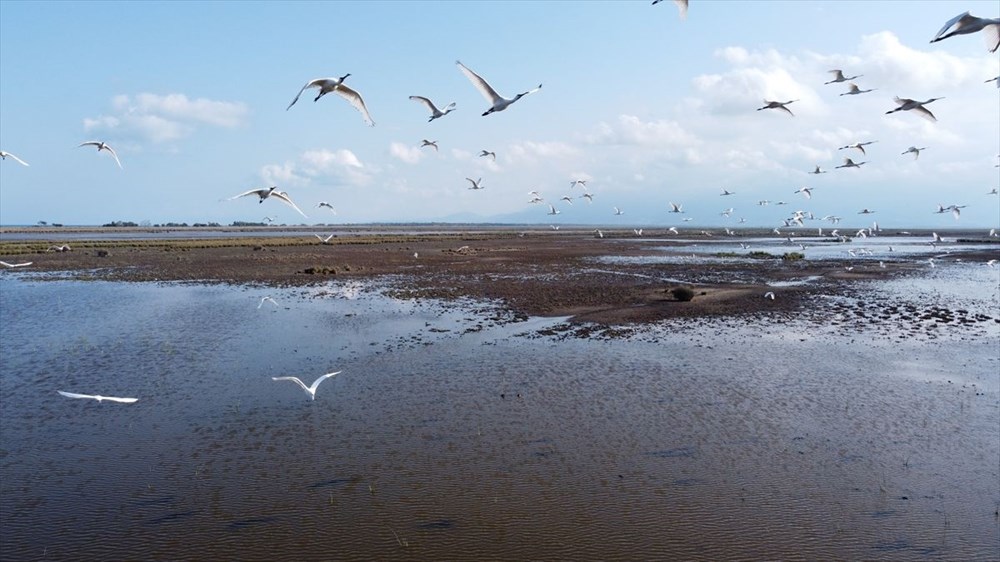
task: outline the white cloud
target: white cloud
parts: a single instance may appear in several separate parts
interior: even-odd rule
[[[249,110],[244,103],[218,101],[201,98],[192,100],[183,94],[158,95],[147,93],[141,93],[133,97],[126,95],[115,95],[111,101],[114,115],[102,115],[95,118],[84,118],[84,129],[89,132],[113,132],[126,136],[132,136],[158,143],[177,140],[191,135],[199,125],[233,128],[244,124]]]
[[[261,176],[266,182],[293,186],[343,184],[354,186],[368,185],[372,180],[374,172],[364,165],[352,151],[345,149],[334,150],[318,149],[303,152],[295,162],[286,162],[282,164],[269,164],[262,167],[260,171]]]
[[[593,144],[628,145],[649,146],[660,148],[677,147],[685,147],[697,143],[697,139],[676,122],[667,120],[643,121],[635,115],[619,115],[618,121],[612,125],[601,121],[597,127],[597,131],[585,137],[586,142]]]
[[[568,144],[561,142],[543,142],[523,141],[509,146],[506,156],[513,162],[533,162],[541,160],[548,160],[556,158],[566,158],[574,156],[578,153],[578,150]]]
[[[421,149],[414,146],[408,146],[398,142],[392,142],[390,145],[390,155],[408,164],[415,164],[419,162],[423,156]]]

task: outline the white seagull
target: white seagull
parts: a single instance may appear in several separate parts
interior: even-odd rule
[[[505,98],[501,96],[482,78],[470,69],[463,65],[460,61],[455,61],[461,71],[492,106],[482,114],[483,117],[492,113],[502,111],[515,102],[524,96],[535,92],[542,88],[542,84],[531,90],[518,94],[513,98]]]
[[[893,100],[900,106],[892,110],[886,112],[887,115],[899,111],[905,111],[914,110],[921,116],[935,122],[937,121],[936,117],[927,109],[923,106],[944,98],[932,98],[926,101],[921,102],[906,98],[899,98],[897,95]]]
[[[90,146],[96,146],[98,151],[99,152],[103,150],[108,152],[115,160],[117,164],[120,168],[123,168],[121,163],[115,151],[108,145],[104,142],[100,141],[87,141],[82,143],[77,147]]]
[[[802,187],[797,190],[793,193],[801,193],[808,199],[812,198],[811,197],[811,192],[813,188],[807,187]]]
[[[15,155],[11,153],[0,150],[0,160],[5,160],[9,157],[15,161],[25,166],[30,166],[29,164]]]
[[[956,35],[968,34],[984,30],[984,39],[990,52],[996,52],[1000,46],[1000,18],[982,18],[971,16],[969,12],[964,12],[950,20],[944,25],[930,42],[931,44]]]
[[[349,102],[361,115],[366,124],[374,127],[374,123],[362,98],[359,93],[343,84],[344,80],[351,75],[347,74],[339,78],[318,78],[307,82],[286,109],[286,111],[294,105],[305,90],[311,88],[319,88],[319,94],[314,98],[314,102],[330,92],[334,92]]]
[[[766,109],[779,109],[783,110],[793,117],[795,115],[785,106],[799,100],[792,100],[785,102],[770,101],[765,99],[764,101],[765,105],[762,107],[756,110],[759,111]]]
[[[328,208],[333,214],[337,214],[333,206],[327,202],[324,201],[317,204],[317,208]]]
[[[7,268],[17,268],[30,266],[34,262],[26,262],[13,264],[4,261],[0,261],[0,265]]]
[[[857,75],[849,77],[845,77],[841,69],[835,69],[828,71],[828,72],[834,75],[834,79],[823,84],[827,84],[825,85],[842,82],[846,82],[863,76],[864,75]]]
[[[918,159],[920,152],[927,149],[927,147],[918,148],[914,146],[910,146],[907,150],[901,153],[901,155],[905,155],[909,153],[914,153],[914,160]]]
[[[840,96],[851,95],[855,95],[872,92],[877,89],[871,89],[861,90],[855,83],[850,83],[848,91],[843,93],[839,94]]]
[[[474,190],[478,190],[485,189],[485,186],[481,185],[482,177],[477,180],[473,180],[470,178],[466,178],[472,185],[469,189]]]
[[[409,96],[409,99],[422,103],[430,110],[431,114],[428,120],[428,123],[438,118],[442,117],[455,110],[457,106],[456,101],[446,105],[443,111],[438,109],[432,101],[425,97],[419,96]]]
[[[127,404],[135,403],[138,399],[136,398],[130,398],[112,397],[97,395],[91,395],[72,393],[71,392],[57,391],[60,395],[68,398],[81,399],[92,399],[98,401],[99,403],[103,401],[108,401]]]
[[[312,400],[315,400],[315,395],[318,387],[321,382],[340,373],[341,371],[330,373],[321,376],[314,381],[312,385],[308,387],[298,378],[293,376],[285,377],[272,377],[272,380],[277,381],[286,380],[291,381],[296,383],[312,397]]]
[[[259,309],[263,306],[265,302],[269,302],[275,306],[279,306],[278,304],[272,297],[268,296],[263,296],[265,297],[262,297],[257,309]]]
[[[433,148],[436,152],[440,149],[439,148],[437,144],[437,141],[432,141],[425,139],[422,140],[421,148],[429,146]]]
[[[277,191],[275,186],[271,186],[273,187],[250,190],[230,198],[227,200],[232,200],[251,195],[257,195],[259,198],[259,203],[263,203],[264,200],[270,197],[274,197],[284,202],[293,208],[304,217],[308,218],[292,201],[284,191]]]
[[[578,180],[573,180],[569,183],[571,183],[571,188],[574,187],[579,184],[585,188],[588,180],[582,180],[576,179]]]

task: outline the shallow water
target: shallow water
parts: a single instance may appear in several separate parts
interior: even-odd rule
[[[518,319],[489,303],[397,300],[379,284],[343,283],[287,290],[217,286],[22,281],[17,274],[0,276],[0,559],[242,559],[248,560],[535,559],[994,559],[1000,542],[996,512],[1000,503],[1000,323],[985,321],[906,331],[888,322],[828,321],[818,314],[668,322],[618,331],[616,337],[580,338],[564,319]],[[999,318],[996,275],[977,269],[950,269],[963,283],[944,283],[945,267],[919,279],[864,285],[829,306],[860,307],[869,299],[967,309]],[[272,376],[296,375],[307,381],[335,369],[343,372],[320,385],[314,401],[293,383],[271,381]],[[55,390],[140,398],[132,405],[64,399]]]

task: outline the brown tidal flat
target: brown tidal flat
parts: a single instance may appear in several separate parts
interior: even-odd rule
[[[282,286],[302,286],[336,280],[406,275],[401,291],[411,297],[498,299],[520,315],[565,316],[596,323],[646,322],[661,318],[795,310],[808,291],[836,293],[845,280],[888,278],[915,268],[914,264],[894,262],[884,269],[873,263],[846,270],[844,260],[783,261],[777,253],[773,259],[735,259],[697,265],[698,276],[692,275],[692,264],[598,263],[602,256],[632,257],[663,254],[663,248],[677,243],[668,236],[637,238],[630,231],[608,232],[601,239],[590,230],[551,231],[486,228],[467,231],[349,231],[322,243],[311,235],[267,236],[246,235],[230,237],[167,239],[98,239],[73,242],[71,252],[46,251],[57,239],[38,241],[0,241],[0,256],[34,262],[30,271],[69,272],[75,278],[120,281],[191,281]],[[688,303],[677,300],[671,290],[681,286],[692,288],[695,297]],[[996,258],[996,250],[965,253],[970,260]],[[806,288],[793,283],[808,278],[821,281]],[[768,290],[777,294],[773,301],[762,297]],[[774,281],[784,286],[777,288],[767,286]]]

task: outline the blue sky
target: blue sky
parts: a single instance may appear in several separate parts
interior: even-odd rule
[[[1000,223],[1000,197],[986,194],[1000,185],[1000,90],[986,80],[1000,74],[1000,55],[988,53],[981,33],[928,44],[940,26],[963,10],[982,17],[1000,17],[997,2],[798,1],[790,2],[693,0],[684,21],[673,3],[628,2],[105,2],[0,2],[0,148],[30,163],[0,162],[0,224],[100,224],[114,220],[200,222],[261,221],[265,215],[287,224],[435,221],[488,221],[636,226],[682,224],[680,215],[668,213],[670,201],[681,203],[692,224],[711,226],[777,226],[795,210],[844,217],[841,226],[926,227],[997,227]],[[347,74],[347,83],[364,97],[376,125],[368,128],[347,101],[331,94],[313,104],[314,89],[286,112],[287,105],[307,80]],[[508,97],[542,83],[544,87],[502,112],[481,118],[488,104],[456,68],[459,59]],[[307,220],[277,201],[222,200],[247,190],[272,185],[284,190],[310,216]],[[917,99],[945,97],[927,107],[939,118],[936,124],[905,111],[886,116],[896,96]],[[455,100],[459,109],[434,123],[410,95],[428,96],[441,106]],[[846,84],[823,85],[839,67],[872,93],[845,97]],[[76,147],[86,140],[104,140],[117,150],[125,169],[90,147]],[[791,100],[795,118],[774,110],[756,111],[764,99]],[[534,189],[562,212],[552,218],[546,206],[527,203]],[[959,220],[934,212],[938,205],[966,205]],[[860,169],[836,169],[846,155],[867,163]],[[874,140],[866,156],[840,146]],[[569,181],[587,178],[591,204]],[[928,147],[917,160],[901,153],[911,146]],[[470,191],[466,178],[483,179],[484,190]],[[419,149],[422,139],[437,140],[441,150]],[[793,192],[803,186],[815,188],[811,200]],[[496,163],[477,156],[482,149],[497,152]],[[315,207],[320,200],[332,203],[339,214]],[[817,164],[829,173],[808,175]]]

